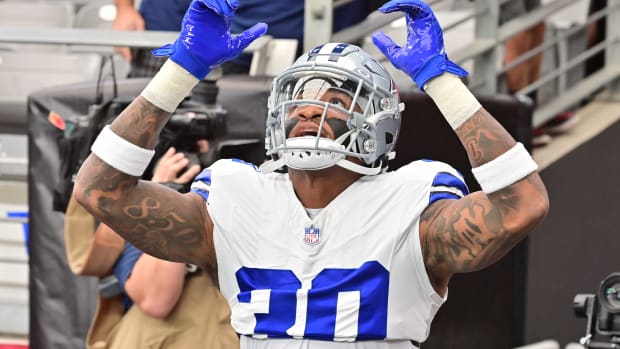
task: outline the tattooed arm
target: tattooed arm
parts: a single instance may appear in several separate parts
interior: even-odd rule
[[[421,216],[420,237],[427,271],[436,290],[441,294],[445,293],[449,279],[453,274],[481,269],[493,263],[503,256],[533,228],[545,216],[548,209],[548,197],[539,175],[535,171],[516,182],[488,195],[483,192],[476,192],[460,200],[440,200],[429,206]],[[516,142],[483,108],[458,77],[466,76],[467,72],[449,59],[445,50],[442,29],[430,6],[421,0],[391,0],[377,10],[386,13],[400,11],[406,13],[407,43],[401,47],[383,32],[375,32],[372,37],[374,43],[393,65],[411,77],[419,88],[425,91],[431,97],[450,125],[456,132],[467,151],[472,167],[477,167],[493,160],[513,147]]]
[[[428,207],[421,216],[420,235],[425,263],[430,278],[435,290],[442,294],[446,292],[449,279],[453,274],[474,271],[487,267],[501,258],[520,241],[544,218],[548,209],[548,198],[543,183],[536,171],[515,183],[488,195],[481,191],[475,192],[459,200],[441,200]],[[472,167],[477,167],[496,158],[515,145],[515,141],[501,125],[485,110],[481,108],[455,131],[465,147]]]
[[[156,183],[141,181],[137,178],[120,172],[102,161],[92,153],[83,164],[76,179],[74,190],[74,196],[87,210],[138,248],[156,257],[173,261],[197,264],[209,271],[215,264],[212,236],[212,225],[204,201],[196,193],[181,194]],[[171,114],[154,106],[140,95],[114,121],[111,128],[116,134],[134,144],[147,149],[153,149],[161,131]]]
[[[153,256],[174,261],[196,264],[208,270],[215,265],[214,251],[212,237],[212,223],[207,212],[205,202],[196,194],[181,194],[157,184],[140,181],[107,165],[97,155],[91,155],[82,166],[76,181],[74,195],[89,211],[137,247]],[[230,19],[237,9],[237,2],[224,0],[193,0],[185,13],[178,38],[174,43],[165,45],[153,51],[155,56],[168,56],[169,58],[145,89],[113,123],[111,129],[117,135],[142,148],[153,149],[160,133],[170,115],[199,81],[203,80],[214,67],[237,56],[253,41],[267,31],[267,25],[260,22],[235,36],[230,33]]]

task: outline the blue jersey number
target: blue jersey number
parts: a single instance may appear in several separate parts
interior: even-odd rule
[[[387,331],[389,273],[378,261],[365,262],[359,269],[324,269],[312,280],[312,284],[307,293],[307,309],[298,309],[297,295],[302,283],[291,270],[285,270],[242,268],[237,271],[236,275],[240,290],[238,297],[239,302],[251,303],[251,291],[262,290],[269,290],[268,313],[255,313],[256,324],[253,334],[265,334],[273,338],[291,337],[285,332],[294,325],[299,315],[296,311],[305,311],[305,328],[303,336],[309,338],[331,340],[336,336],[337,318],[351,315],[351,304],[340,304],[343,313],[339,314],[339,295],[350,292],[359,294],[359,304],[355,309],[357,317],[357,333],[352,336],[359,340],[385,339]]]

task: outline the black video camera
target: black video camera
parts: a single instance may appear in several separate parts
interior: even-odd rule
[[[219,90],[214,80],[201,80],[194,88],[189,98],[183,101],[174,112],[161,133],[158,144],[158,150],[162,154],[172,145],[177,151],[185,153],[191,161],[191,165],[196,163],[204,167],[208,166],[214,159],[214,155],[199,154],[197,142],[201,140],[213,141],[226,136],[226,119],[227,111],[215,102]]]
[[[573,306],[576,317],[587,318],[586,331],[586,335],[580,339],[580,344],[587,348],[620,348],[620,272],[613,273],[604,279],[601,283],[597,294],[578,294],[574,297]],[[607,342],[594,341],[594,338],[601,336],[607,337]]]
[[[196,141],[205,139],[211,141],[223,137],[226,133],[226,122],[225,118],[227,113],[221,106],[216,103],[216,99],[218,92],[218,88],[215,81],[201,80],[192,91],[190,98],[185,100],[181,104],[175,111],[166,125],[160,137],[160,142],[164,142],[180,151],[191,152],[197,152]]]
[[[223,107],[216,103],[217,96],[219,91],[215,80],[201,80],[194,88],[189,98],[185,99],[173,113],[161,133],[156,148],[156,160],[171,147],[175,148],[177,152],[182,152],[190,162],[181,172],[196,164],[203,168],[207,167],[218,158],[217,142],[227,134],[226,119],[227,112]],[[189,191],[191,183],[179,184],[170,182],[163,184],[180,192],[185,192]],[[209,149],[206,153],[200,151],[198,143],[201,139],[209,142]],[[147,172],[152,174],[156,161],[151,163]]]

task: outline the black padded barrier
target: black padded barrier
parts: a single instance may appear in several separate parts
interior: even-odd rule
[[[620,121],[616,121],[602,132],[582,144],[544,169],[541,175],[549,193],[550,209],[547,219],[530,235],[527,262],[527,285],[525,309],[525,343],[532,343],[550,338],[557,340],[562,348],[569,343],[577,343],[586,333],[586,317],[576,317],[573,307],[573,299],[578,294],[596,294],[603,279],[615,272],[620,272],[620,229],[618,225],[620,188],[617,184],[620,173],[620,147],[618,143],[620,136]],[[610,336],[596,336],[593,341],[610,343]],[[615,333],[620,322],[615,314]],[[598,116],[584,114],[584,119]],[[605,113],[612,113],[612,107]]]

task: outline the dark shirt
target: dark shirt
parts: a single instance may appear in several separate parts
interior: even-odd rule
[[[232,19],[231,28],[231,33],[240,33],[259,22],[264,22],[268,24],[268,29],[267,34],[280,39],[297,39],[299,43],[298,47],[297,56],[301,55],[303,51],[304,15],[304,0],[290,0],[284,1],[262,0],[240,0],[238,9],[235,15]],[[355,0],[336,9],[333,18],[333,31],[336,32],[359,22],[366,18],[371,9],[365,0]],[[247,55],[243,55],[233,61],[234,63],[247,65],[249,67],[251,56]]]
[[[145,21],[145,30],[171,31],[180,31],[183,17],[192,0],[142,0],[139,10]]]

